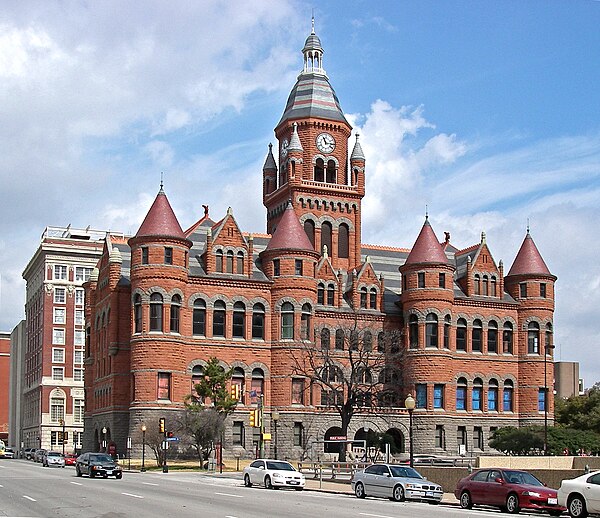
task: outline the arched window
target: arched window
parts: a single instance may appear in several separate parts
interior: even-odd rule
[[[370,289],[369,298],[369,305],[370,309],[377,309],[377,291],[374,287]]]
[[[215,260],[216,258],[215,264],[215,268],[216,272],[223,272],[223,251],[221,250],[217,250],[215,254]]]
[[[191,389],[192,397],[196,400],[198,400],[197,393],[195,389],[195,385],[199,383],[203,379],[204,375],[204,369],[202,365],[195,365],[192,369],[191,385]]]
[[[494,379],[489,380],[488,393],[488,411],[498,411],[498,381]]]
[[[324,350],[329,350],[330,348],[330,330],[326,328],[322,329],[320,334],[321,344],[321,348]]]
[[[233,310],[233,315],[232,336],[236,338],[245,338],[245,312],[246,308],[243,302],[238,301],[234,303]]]
[[[231,383],[231,387],[238,387],[237,392],[239,395],[238,401],[243,404],[245,399],[245,375],[244,370],[240,367],[235,367],[232,374]]]
[[[492,297],[496,297],[497,295],[497,281],[495,276],[492,276],[491,278],[490,289],[490,294]]]
[[[324,222],[321,226],[321,248],[319,252],[323,253],[323,246],[327,246],[328,253],[331,254],[332,252],[332,225],[328,222]]]
[[[284,302],[281,307],[281,339],[294,339],[294,310],[293,305],[289,302]]]
[[[508,412],[513,412],[513,398],[514,388],[513,384],[511,380],[507,380],[504,382],[503,399],[503,411]]]
[[[472,339],[471,350],[474,352],[482,352],[482,321],[476,318],[473,322],[472,335]]]
[[[233,273],[234,254],[232,250],[228,250],[226,254],[226,272],[229,273]]]
[[[463,318],[459,318],[457,322],[456,333],[456,351],[466,351],[467,321]]]
[[[327,304],[332,306],[335,305],[335,288],[334,284],[329,284],[327,288]]]
[[[373,351],[372,350],[372,333],[369,331],[364,331],[363,334],[363,350],[367,352]]]
[[[338,232],[338,258],[349,258],[349,228],[347,224],[343,223],[339,225]]]
[[[213,336],[218,337],[225,337],[226,321],[226,307],[225,302],[221,300],[217,300],[214,304],[213,315]]]
[[[314,181],[319,182],[324,182],[324,174],[325,176],[324,170],[325,168],[323,159],[319,158],[316,161],[314,168]]]
[[[320,304],[324,304],[325,298],[325,287],[323,283],[319,283],[317,287],[317,303]]]
[[[51,422],[56,423],[60,423],[60,421],[64,419],[65,415],[65,399],[60,393],[60,391],[53,391],[52,396],[50,399],[50,416]]]
[[[472,411],[483,411],[483,383],[481,378],[475,378],[473,382],[472,397]]]
[[[337,183],[336,180],[336,164],[334,160],[329,160],[327,164],[326,177],[326,182],[334,184]]]
[[[503,328],[503,354],[513,354],[513,325],[509,322],[505,322]]]
[[[372,384],[373,380],[371,372],[369,368],[364,366],[358,366],[355,371],[354,376],[356,382],[360,384]]]
[[[204,300],[200,299],[196,299],[194,302],[193,313],[193,335],[201,336],[205,336],[206,332],[206,304]]]
[[[539,340],[540,328],[538,322],[530,322],[528,325],[528,354],[540,354],[539,345]]]
[[[244,254],[241,250],[237,254],[236,274],[244,274]]]
[[[498,353],[498,325],[496,321],[492,320],[488,323],[487,340],[487,353]]]
[[[481,291],[481,283],[480,276],[479,274],[475,274],[474,279],[474,294],[476,295],[480,295]]]
[[[142,300],[140,294],[136,294],[134,298],[134,333],[138,333],[142,332]]]
[[[305,304],[302,306],[301,323],[301,339],[306,340],[310,340],[311,320],[312,309],[309,304]]]
[[[252,372],[251,387],[251,403],[257,403],[264,391],[264,371],[259,368],[254,368]]]
[[[488,277],[489,276],[485,275],[483,277],[483,289],[482,293],[484,296],[488,296],[488,286],[489,288],[488,281]]]
[[[252,324],[252,339],[265,339],[264,333],[265,307],[261,303],[257,303],[253,305]]]
[[[550,356],[552,355],[553,343],[553,335],[552,324],[548,323],[546,326],[545,335],[545,354]]]
[[[380,352],[385,352],[385,336],[383,332],[379,332],[377,336],[377,351]]]
[[[379,382],[384,384],[391,385],[395,385],[399,384],[400,380],[400,375],[397,369],[390,367],[385,367],[380,371],[379,378]]]
[[[431,347],[438,348],[438,319],[437,315],[433,313],[429,313],[426,317],[426,347]]]
[[[335,349],[338,350],[344,350],[344,346],[345,336],[344,332],[341,328],[336,330],[335,341]]]
[[[360,308],[364,308],[363,309],[367,307],[367,289],[366,287],[362,287],[361,289],[360,287]]]
[[[315,244],[315,224],[312,220],[308,219],[304,222],[304,230],[308,237],[314,250]]]
[[[179,333],[180,329],[180,317],[181,297],[177,294],[173,295],[171,300],[170,315],[170,331],[175,333]]]
[[[466,410],[467,390],[467,381],[463,376],[457,380],[456,397],[456,410]]]
[[[150,298],[150,331],[163,331],[163,296],[159,293],[153,293]]]
[[[451,318],[449,314],[444,317],[444,336],[443,340],[444,344],[443,346],[445,349],[449,349],[450,337],[451,322]]]
[[[352,351],[358,351],[359,347],[359,335],[357,331],[355,330],[351,330],[350,333],[349,350]]]
[[[412,313],[409,318],[409,348],[418,348],[418,317]]]

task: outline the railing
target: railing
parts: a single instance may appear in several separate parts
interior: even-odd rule
[[[332,480],[339,479],[350,480],[355,472],[363,469],[371,464],[370,462],[325,462],[321,461],[317,462],[311,461],[306,462],[298,462],[298,470],[306,475],[311,475],[316,479],[321,479],[326,478]]]

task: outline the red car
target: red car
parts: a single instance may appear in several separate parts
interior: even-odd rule
[[[76,463],[77,456],[74,454],[65,454],[64,461],[65,459],[65,464],[66,466],[73,465],[73,467]]]
[[[469,509],[474,505],[498,506],[502,511],[515,514],[522,509],[530,509],[548,512],[552,516],[560,516],[567,508],[558,505],[557,491],[547,487],[534,476],[526,471],[500,468],[486,468],[477,471],[459,481],[454,493],[458,499],[462,508]]]

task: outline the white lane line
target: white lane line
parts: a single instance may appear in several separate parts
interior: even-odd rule
[[[122,495],[128,496],[141,499],[145,498],[143,496],[127,493],[122,493]]]
[[[243,498],[243,496],[241,495],[229,494],[227,493],[215,492],[216,495],[218,495],[230,497],[239,498]]]
[[[23,495],[23,497],[33,502],[35,502],[37,501],[33,498],[29,496],[25,495]]]
[[[236,516],[228,515],[224,518],[238,518]]]
[[[76,485],[81,486],[84,484],[77,482],[75,482],[71,481],[70,483]]]
[[[146,485],[155,486],[159,486],[159,484],[155,483],[144,482],[141,484]]]
[[[384,515],[373,514],[367,513],[358,513],[362,516],[365,516],[377,518],[393,518],[395,517]]]
[[[1,485],[0,484],[0,488],[3,488],[5,486]]]

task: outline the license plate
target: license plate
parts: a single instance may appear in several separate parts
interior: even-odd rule
[[[289,484],[296,485],[300,484],[299,483],[298,481],[291,480],[293,481],[289,481]]]
[[[558,502],[557,498],[548,498],[548,504],[553,505],[557,505],[558,503]]]
[[[112,470],[108,470],[106,471],[107,475],[112,475],[113,473],[113,471]]]
[[[434,497],[434,493],[432,492],[426,492],[426,495],[424,496],[429,497]]]

